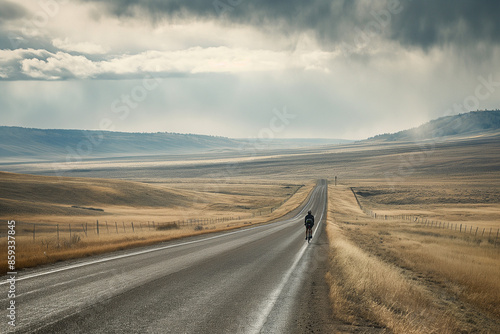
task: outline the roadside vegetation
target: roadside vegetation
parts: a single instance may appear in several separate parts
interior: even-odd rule
[[[150,184],[117,180],[43,177],[8,173],[0,173],[0,197],[5,208],[0,217],[3,221],[14,220],[23,223],[17,225],[16,240],[16,269],[19,269],[158,243],[181,238],[233,229],[270,222],[283,216],[300,205],[306,199],[315,182],[305,184],[257,182],[245,180],[226,182],[215,180],[185,180],[176,183]],[[7,273],[7,258],[0,260],[0,273]],[[0,238],[0,248],[7,250],[7,238]],[[99,234],[96,228],[96,220],[101,221]],[[5,234],[7,223],[0,232]],[[103,210],[89,210],[99,207]],[[10,192],[6,189],[16,189]]]
[[[461,236],[453,231],[432,229],[407,220],[377,220],[365,214],[360,208],[350,188],[345,186],[329,186],[329,214],[327,228],[330,245],[330,267],[327,277],[330,287],[330,295],[335,317],[351,324],[370,324],[391,333],[494,333],[500,331],[500,313],[498,309],[500,298],[500,248],[490,243],[478,243],[472,238]],[[420,203],[420,208],[430,214],[429,208]],[[395,191],[393,200],[399,198]]]

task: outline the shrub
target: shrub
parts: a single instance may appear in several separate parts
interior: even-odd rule
[[[174,223],[168,223],[164,224],[158,224],[156,228],[156,230],[161,231],[176,229],[180,229],[179,228],[178,224]]]

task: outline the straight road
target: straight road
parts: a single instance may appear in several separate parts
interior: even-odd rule
[[[326,218],[327,188],[326,181],[319,181],[309,198],[293,217],[269,224],[219,234],[207,235],[119,253],[59,264],[41,269],[20,272],[17,277],[16,310],[17,320],[16,333],[264,333],[303,333],[321,330],[324,322],[310,319],[313,308],[329,308],[324,289],[318,297],[316,281],[324,281],[323,276],[317,273],[320,263],[326,261],[326,255],[319,251],[322,227]],[[313,239],[309,245],[305,240],[304,217],[308,209],[313,210],[316,220]],[[0,305],[7,305],[7,286],[5,276],[0,283]],[[1,307],[1,332],[8,332],[6,307]]]

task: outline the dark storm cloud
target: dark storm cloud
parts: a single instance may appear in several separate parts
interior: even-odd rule
[[[41,13],[46,14],[43,10],[43,6],[39,13],[34,13],[19,4],[7,1],[0,0],[0,50],[31,49],[38,49],[50,51],[56,51],[50,38],[37,33],[37,32],[41,30],[37,25],[35,14]]]
[[[23,40],[19,35],[11,31],[7,31],[3,26],[9,21],[17,20],[26,16],[28,12],[25,8],[15,3],[0,0],[0,49],[13,49],[18,47]]]
[[[46,50],[52,52],[56,52],[57,48],[54,47],[51,39],[45,36],[38,36],[34,37],[26,34],[21,30],[2,30],[0,27],[0,49],[6,50],[25,49],[35,49]]]
[[[283,32],[290,32],[301,31],[305,29],[315,29],[319,35],[330,38],[337,36],[340,31],[339,25],[359,20],[355,13],[356,1],[342,0],[329,1],[323,0],[311,0],[306,2],[301,0],[276,0],[272,1],[260,0],[192,0],[188,1],[180,0],[83,0],[80,1],[103,3],[110,14],[121,17],[141,15],[145,13],[154,21],[165,19],[174,20],[190,19],[194,17],[201,19],[216,19],[222,22],[252,25],[267,29],[279,28]]]
[[[404,44],[417,45],[426,48],[439,44],[465,44],[477,42],[490,42],[496,44],[500,43],[500,20],[498,19],[500,11],[500,0],[483,0],[479,1],[471,0],[423,0],[421,1],[406,1],[406,8],[399,15],[395,16],[392,28],[392,37],[400,41]]]
[[[15,3],[14,3],[7,1],[2,1],[0,0],[0,22],[2,21],[13,20],[21,18],[27,14],[27,12],[25,8]]]
[[[497,16],[500,11],[500,2],[496,0],[380,0],[376,1],[360,0],[313,0],[309,1],[295,0],[189,0],[81,0],[105,3],[110,13],[119,16],[131,16],[147,13],[153,21],[164,19],[172,20],[194,17],[204,19],[218,19],[230,23],[246,24],[271,30],[276,28],[282,33],[293,33],[298,31],[311,30],[324,42],[328,44],[351,40],[361,31],[375,30],[377,34],[400,42],[405,45],[419,46],[425,49],[435,45],[450,43],[461,44],[480,42],[495,43],[500,42],[500,21]],[[389,16],[383,15],[389,11]]]

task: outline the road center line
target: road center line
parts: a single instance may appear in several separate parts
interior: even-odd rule
[[[270,295],[264,308],[263,307],[263,312],[260,313],[256,325],[251,329],[250,333],[260,333],[265,325],[270,314],[283,290],[285,286],[288,282],[292,273],[293,273],[304,254],[309,244],[304,244],[296,255],[294,261],[288,270],[285,274],[277,287],[273,291]],[[316,228],[313,233],[313,239],[318,229],[323,220],[324,210],[323,210],[318,224]]]

